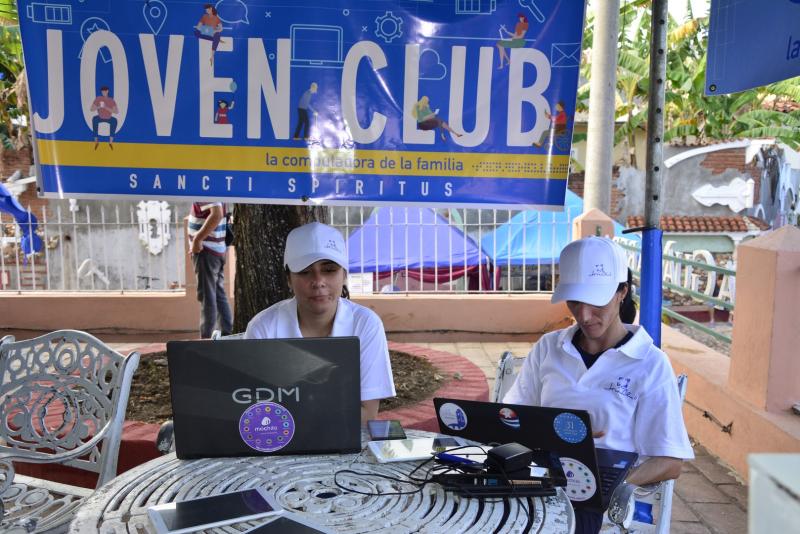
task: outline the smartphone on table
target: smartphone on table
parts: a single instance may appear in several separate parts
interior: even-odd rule
[[[180,534],[254,519],[280,513],[282,509],[263,488],[254,488],[200,498],[157,505],[147,508],[148,515],[158,534]]]
[[[422,460],[430,459],[433,455],[450,447],[460,447],[466,444],[461,438],[447,436],[439,438],[419,438],[399,440],[390,440],[372,441],[367,444],[370,451],[379,463]]]
[[[406,439],[406,435],[399,420],[369,420],[367,423],[368,430],[371,441],[388,440],[395,440]]]

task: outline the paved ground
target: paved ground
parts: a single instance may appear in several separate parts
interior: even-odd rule
[[[738,534],[747,532],[747,487],[734,477],[728,468],[722,465],[700,445],[696,443],[695,448],[696,459],[684,465],[683,473],[676,483],[671,525],[671,532],[678,534]],[[530,343],[480,343],[462,342],[458,343],[413,343],[438,350],[459,354],[469,359],[483,370],[486,375],[490,391],[493,391],[497,362],[504,351],[511,351],[516,355],[525,355],[530,349]]]

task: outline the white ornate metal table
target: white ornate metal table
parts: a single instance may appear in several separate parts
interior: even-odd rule
[[[334,482],[334,473],[343,469],[384,474],[403,479],[419,462],[377,463],[367,450],[359,454],[333,455],[277,456],[179,460],[172,454],[151,461],[124,473],[97,490],[79,510],[70,527],[70,533],[134,533],[153,532],[146,511],[148,507],[157,504],[259,486],[268,488],[284,508],[311,516],[315,522],[342,533],[390,532],[396,534],[416,532],[431,533],[572,533],[574,529],[574,512],[564,492],[552,497],[493,499],[466,498],[446,492],[437,484],[428,484],[418,493],[411,495],[384,495],[368,496],[343,491]],[[412,486],[374,477],[340,474],[337,478],[340,484],[367,493],[385,493],[414,490]],[[214,531],[236,533],[269,521],[268,517],[257,522],[241,523]],[[435,434],[410,430],[409,437],[431,437]]]

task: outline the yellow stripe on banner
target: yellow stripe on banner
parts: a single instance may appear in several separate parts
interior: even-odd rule
[[[103,141],[95,148],[94,142],[38,140],[39,159],[43,165],[89,167],[138,168],[264,172],[362,174],[396,176],[567,179],[569,157],[564,155],[547,155],[494,153],[469,153],[328,149],[311,146],[293,148],[124,143],[113,143],[113,149]]]

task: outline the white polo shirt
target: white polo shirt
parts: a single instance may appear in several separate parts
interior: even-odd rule
[[[396,395],[385,333],[381,319],[372,310],[340,297],[330,337],[356,336],[360,339],[361,401],[392,397]],[[294,297],[277,303],[260,312],[249,322],[245,334],[245,339],[302,338],[297,315],[297,303]]]
[[[625,325],[634,336],[619,348],[606,350],[588,370],[571,340],[579,326],[575,326],[546,334],[534,345],[515,382],[503,399],[506,403],[578,409],[589,411],[593,432],[605,431],[605,436],[594,441],[597,447],[638,452],[642,456],[667,456],[685,459],[694,458],[683,420],[677,382],[666,354],[656,347],[645,330],[641,326]]]

